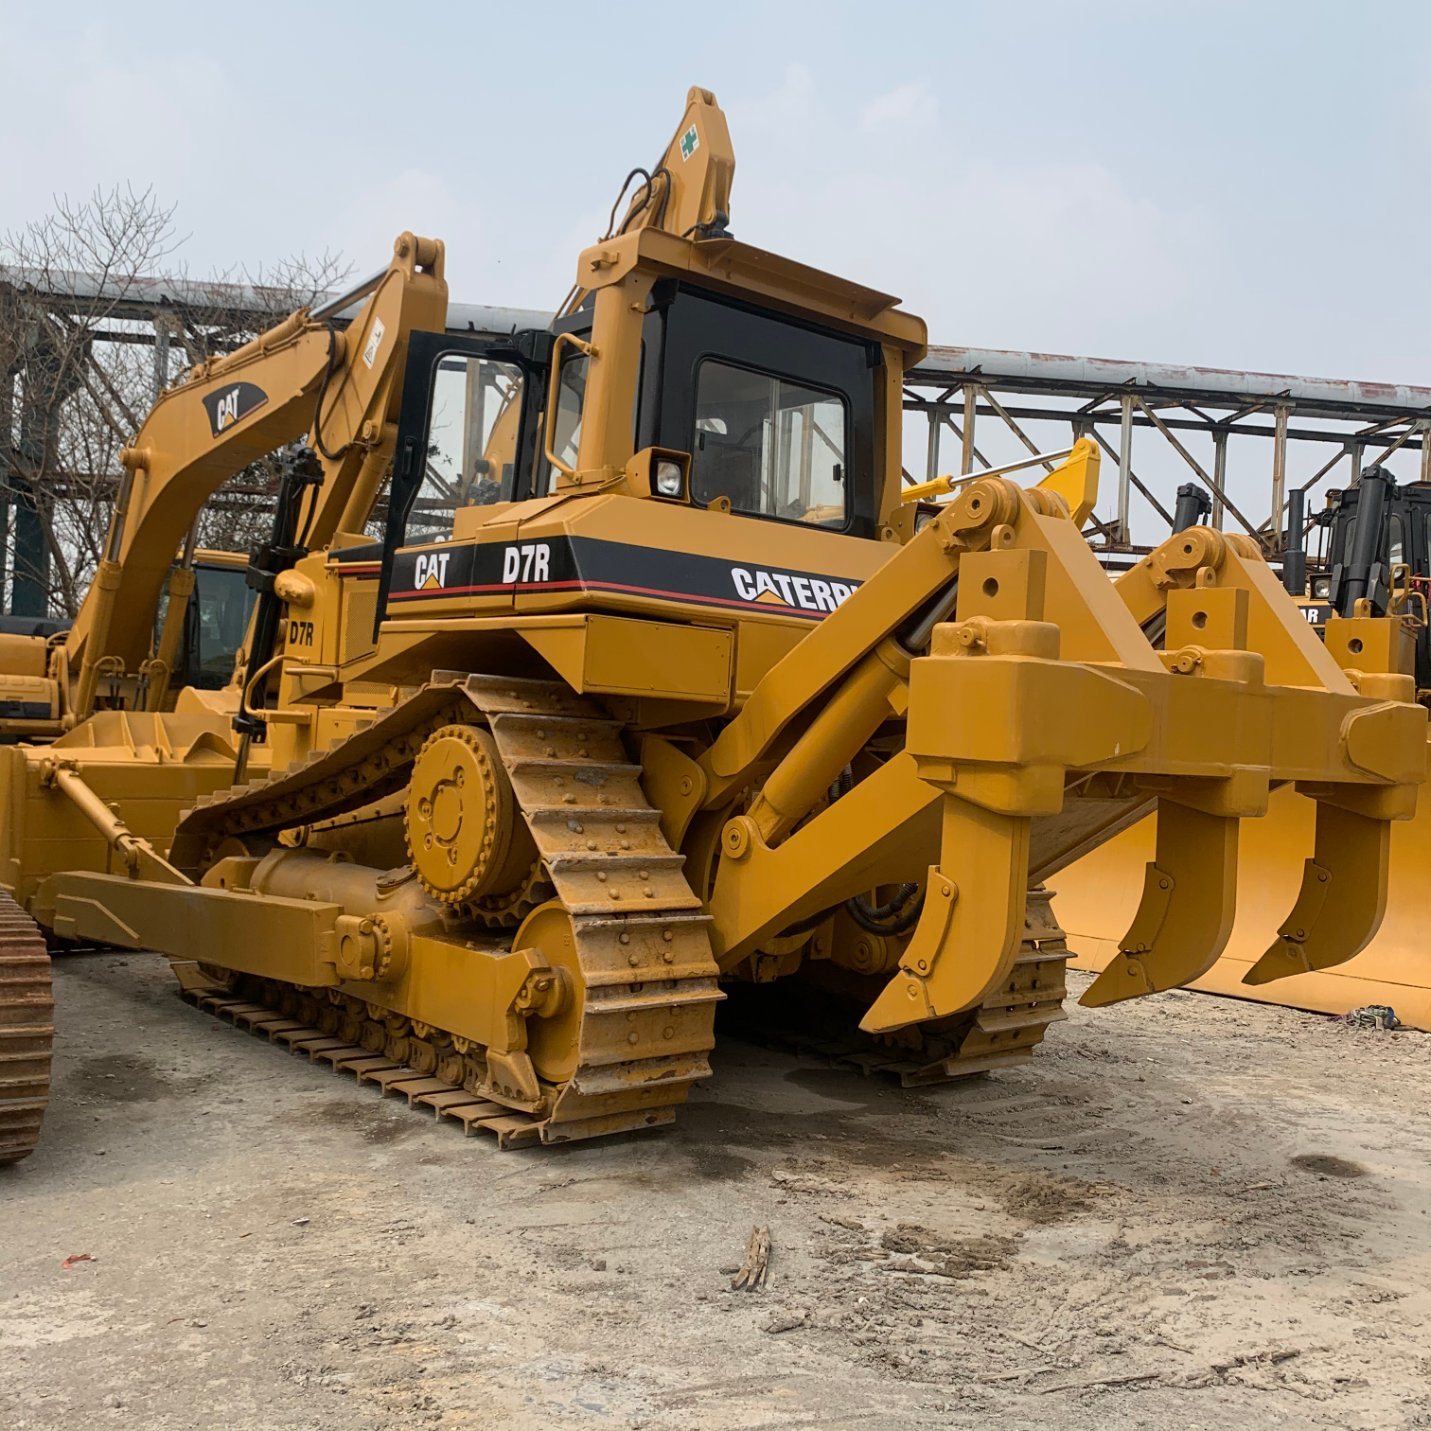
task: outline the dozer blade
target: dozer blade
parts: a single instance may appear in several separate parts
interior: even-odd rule
[[[1314,853],[1305,863],[1300,889],[1291,913],[1279,929],[1278,938],[1244,976],[1244,984],[1259,985],[1291,975],[1325,969],[1345,962],[1365,948],[1377,931],[1386,908],[1390,858],[1390,826],[1387,820],[1372,818],[1323,801],[1317,801]]]
[[[1143,895],[1131,925],[1119,945],[1119,953],[1078,1001],[1084,1006],[1098,1007],[1182,986],[1206,973],[1223,953],[1234,923],[1239,819],[1211,814],[1165,799],[1157,810],[1155,859],[1146,866]]]
[[[1405,1026],[1431,1031],[1431,941],[1427,941],[1423,889],[1431,860],[1431,801],[1423,796],[1415,820],[1392,822],[1387,907],[1380,929],[1359,955],[1343,964],[1259,985],[1244,983],[1244,975],[1259,960],[1298,895],[1305,855],[1313,848],[1315,801],[1288,785],[1273,792],[1268,817],[1244,822],[1240,841],[1237,915],[1227,947],[1219,962],[1190,986],[1200,991],[1336,1015],[1370,1004],[1391,1005]],[[1153,857],[1154,817],[1150,817],[1053,875],[1054,903],[1074,954],[1071,967],[1097,973],[1120,958],[1119,944],[1136,904],[1138,875]]]
[[[868,1033],[887,1032],[925,1020],[939,1018],[979,1006],[993,989],[1006,982],[1017,954],[1024,927],[1030,824],[1027,818],[996,813],[950,797],[944,803],[941,865],[930,869],[923,911],[895,974],[865,1014],[859,1026]]]

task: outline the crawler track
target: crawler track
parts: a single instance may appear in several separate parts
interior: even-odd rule
[[[239,986],[245,1002],[388,1061],[389,1070],[417,1073],[445,1084],[432,1092],[466,1092],[519,1120],[496,1129],[504,1146],[520,1140],[567,1141],[668,1123],[693,1082],[708,1075],[715,1005],[720,999],[704,913],[683,874],[683,858],[669,848],[622,743],[620,723],[558,682],[468,676],[434,684],[342,743],[277,776],[207,800],[182,821],[173,849],[174,860],[198,869],[224,838],[272,837],[285,828],[343,813],[402,786],[421,744],[436,728],[456,720],[488,724],[537,847],[550,894],[570,916],[574,950],[569,964],[578,1006],[546,1025],[532,1019],[533,1036],[548,1039],[546,1065],[563,1064],[562,1074],[544,1079],[539,1099],[506,1098],[493,1090],[483,1051],[447,1031],[417,1025],[397,1011],[267,981],[254,998],[251,980]],[[476,942],[507,948],[512,935],[478,928]]]
[[[539,1099],[505,1097],[493,1087],[481,1047],[339,990],[312,989],[177,963],[185,998],[216,1014],[464,1125],[493,1133],[501,1146],[567,1141],[669,1123],[694,1082],[708,1075],[718,992],[704,914],[683,873],[683,858],[668,847],[624,748],[621,724],[559,682],[456,676],[435,682],[343,742],[276,776],[205,800],[183,819],[170,855],[195,874],[227,840],[274,840],[284,829],[344,814],[403,787],[421,745],[434,731],[457,720],[488,725],[541,858],[522,908],[555,899],[570,915],[580,1007],[564,1021],[571,1052],[561,1076],[544,1078]],[[875,1039],[857,1031],[858,1008],[795,988],[787,1018],[749,1002],[734,1023],[752,1037],[896,1078],[907,1087],[951,1081],[1028,1061],[1048,1026],[1064,1017],[1066,947],[1044,891],[1031,891],[1022,951],[1007,985],[973,1014],[914,1031],[905,1040]],[[509,948],[513,932],[485,927],[481,910],[474,909],[473,948]]]
[[[0,892],[0,1164],[15,1163],[32,1153],[37,1145],[49,1095],[54,1027],[50,961],[45,941],[34,921],[7,895]]]
[[[330,1066],[337,1073],[352,1074],[360,1085],[369,1084],[384,1094],[404,1095],[411,1107],[432,1111],[439,1120],[447,1119],[460,1124],[467,1135],[475,1131],[493,1134],[501,1150],[541,1142],[541,1119],[482,1098],[456,1083],[433,1076],[371,1049],[325,1032],[316,1024],[305,1024],[285,1015],[276,1006],[294,1001],[296,989],[270,981],[244,980],[232,989],[216,982],[195,963],[176,961],[174,967],[182,997],[199,1009],[288,1048],[293,1053]]]
[[[790,990],[790,1017],[777,1017],[757,999],[766,989],[746,991],[757,998],[733,999],[732,1030],[763,1044],[815,1055],[871,1073],[896,1078],[906,1087],[950,1082],[1028,1062],[1049,1026],[1065,1018],[1066,966],[1069,956],[1064,933],[1054,918],[1047,890],[1030,890],[1021,948],[1008,982],[972,1014],[911,1031],[908,1043],[864,1034],[855,1026],[861,1010],[844,999]]]
[[[732,1019],[733,1031],[767,1046],[790,1049],[900,1081],[906,1087],[951,1082],[1028,1062],[1050,1025],[1064,1019],[1066,943],[1051,911],[1049,894],[1041,889],[1030,892],[1023,947],[1008,984],[953,1030],[924,1034],[917,1046],[902,1047],[852,1031],[849,1008],[829,1007],[826,1027],[808,1024],[809,1004],[801,1004],[802,1021],[777,1024],[736,1000]],[[542,1142],[541,1120],[481,1097],[462,1085],[460,1070],[436,1063],[428,1045],[395,1039],[385,1024],[374,1023],[356,999],[322,1003],[294,987],[247,978],[230,987],[215,983],[196,963],[175,962],[183,997],[202,1010],[225,1020],[388,1094],[405,1097],[410,1106],[459,1125],[465,1134],[490,1133],[501,1150]],[[397,1055],[416,1053],[417,1068]],[[334,1036],[341,1029],[357,1039]]]

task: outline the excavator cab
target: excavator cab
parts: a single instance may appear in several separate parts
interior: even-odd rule
[[[236,656],[242,646],[256,597],[246,580],[247,557],[243,554],[209,550],[197,551],[193,562],[194,586],[184,613],[182,634],[170,688],[176,692],[186,688],[209,691],[219,690],[232,683]],[[155,645],[162,640],[168,601],[167,589],[160,601],[155,628]]]

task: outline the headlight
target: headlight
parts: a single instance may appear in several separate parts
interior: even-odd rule
[[[1317,576],[1312,579],[1310,586],[1310,593],[1313,598],[1320,600],[1330,600],[1331,594],[1332,577],[1328,576]]]
[[[628,463],[626,471],[628,490],[634,496],[656,498],[669,501],[688,501],[691,487],[691,454],[676,450],[651,446],[636,452]]]
[[[655,473],[655,486],[658,493],[663,496],[675,498],[682,496],[683,486],[683,474],[680,464],[670,459],[661,459],[656,462]]]

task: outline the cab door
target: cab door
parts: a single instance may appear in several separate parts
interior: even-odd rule
[[[527,330],[497,342],[442,333],[418,332],[411,334],[383,544],[377,622],[384,618],[390,592],[444,566],[440,545],[448,540],[459,508],[522,500],[532,494],[539,427],[552,341],[547,331]],[[425,549],[416,553],[402,551],[413,546]]]

